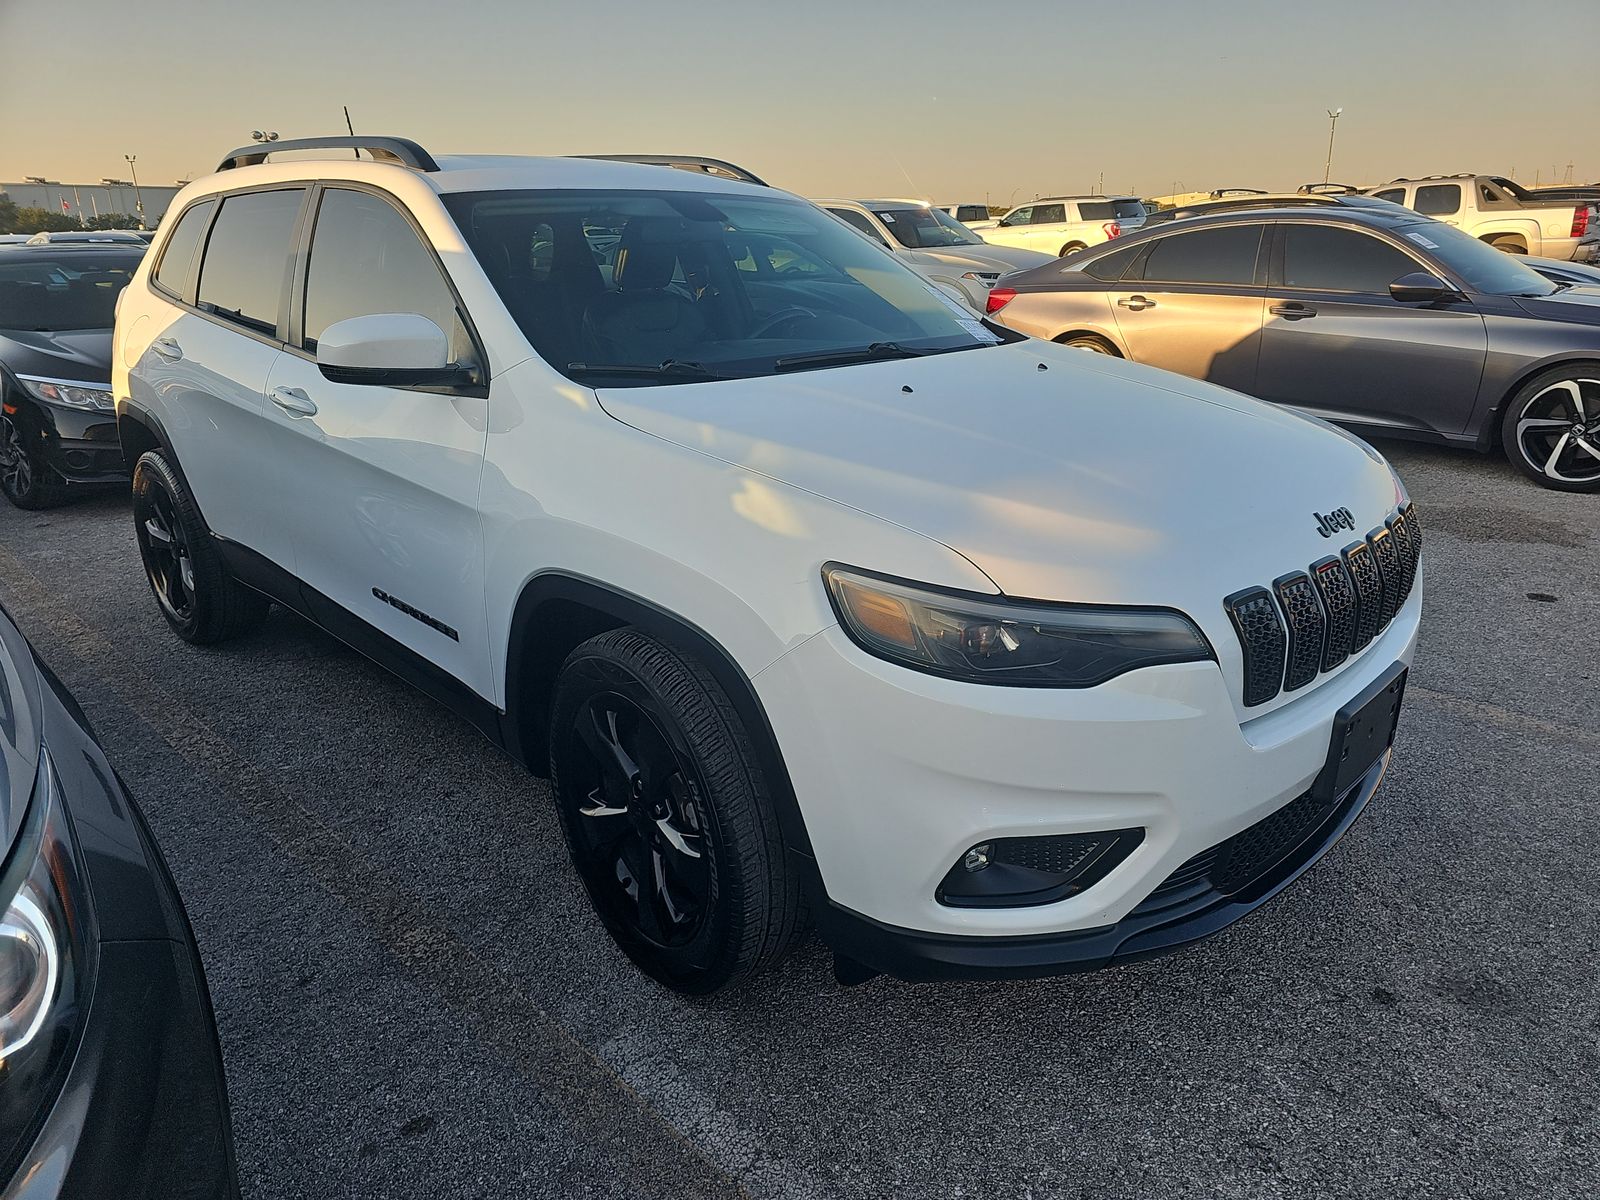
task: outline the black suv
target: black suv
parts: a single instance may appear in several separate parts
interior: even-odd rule
[[[110,383],[110,348],[116,301],[145,251],[135,243],[58,243],[0,246],[0,490],[19,508],[38,509],[62,502],[72,486],[124,482],[128,474],[120,451]]]

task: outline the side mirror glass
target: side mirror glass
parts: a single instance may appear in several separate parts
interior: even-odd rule
[[[1416,271],[1403,276],[1391,283],[1389,291],[1393,300],[1405,303],[1430,303],[1457,296],[1456,289],[1443,280],[1428,272]]]
[[[467,385],[475,381],[475,372],[470,367],[449,363],[449,339],[436,323],[416,313],[389,313],[348,318],[328,326],[317,340],[316,361],[323,376],[333,382],[392,387],[443,387]]]

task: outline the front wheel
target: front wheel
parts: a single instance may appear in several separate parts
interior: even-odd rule
[[[1534,480],[1551,489],[1575,492],[1600,492],[1600,362],[1561,366],[1540,374],[1518,391],[1506,408],[1502,423],[1502,443],[1509,459]]]
[[[232,578],[183,480],[159,451],[146,452],[137,462],[132,481],[132,505],[137,543],[148,580],[163,615],[180,638],[193,644],[209,644],[227,640],[257,626],[266,616],[271,602]]]
[[[0,414],[0,488],[13,505],[24,510],[40,510],[61,504],[67,497],[67,486],[44,461],[37,437],[30,437],[20,410],[9,415]]]
[[[804,924],[800,882],[786,859],[771,796],[743,724],[716,680],[696,661],[630,628],[600,634],[574,650],[557,679],[550,729],[551,780],[569,850],[596,912],[615,942],[644,972],[671,989],[688,994],[708,994],[735,985],[782,956]]]

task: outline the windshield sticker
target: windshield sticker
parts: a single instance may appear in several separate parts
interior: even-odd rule
[[[1423,234],[1415,232],[1407,234],[1408,239],[1423,247],[1431,250],[1439,248],[1439,244],[1433,241]]]
[[[893,215],[886,212],[877,214],[883,222],[891,224],[895,223],[895,219]]]

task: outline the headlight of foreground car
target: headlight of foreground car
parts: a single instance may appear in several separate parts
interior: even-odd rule
[[[19,380],[28,392],[45,403],[79,410],[112,412],[115,408],[113,393],[109,390],[87,386],[80,383],[23,375],[18,375]]]
[[[42,754],[36,787],[25,825],[0,884],[7,898],[0,920],[0,1173],[15,1162],[36,1122],[56,1097],[67,1069],[88,1004],[92,956],[91,915],[53,768]]]
[[[1214,659],[1213,651],[1201,631],[1186,616],[1171,610],[1024,602],[954,593],[886,579],[831,564],[824,568],[824,578],[840,624],[856,643],[873,655],[928,673],[966,681],[1012,686],[1079,688],[1095,686],[1128,671],[1148,666]]]

